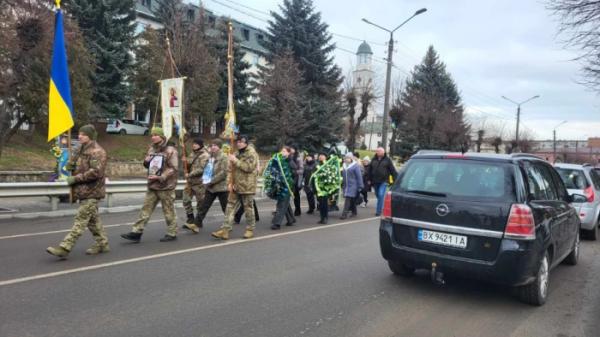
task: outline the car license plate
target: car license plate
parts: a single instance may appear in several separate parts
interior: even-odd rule
[[[420,229],[418,232],[418,240],[423,242],[427,242],[437,244],[461,248],[467,248],[467,237],[465,236],[445,233],[426,230]]]

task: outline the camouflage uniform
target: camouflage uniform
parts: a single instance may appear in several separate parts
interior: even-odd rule
[[[83,233],[86,227],[88,228],[93,235],[97,247],[101,248],[108,247],[108,241],[105,231],[98,215],[98,202],[105,197],[105,170],[107,159],[106,151],[99,144],[94,141],[90,141],[90,143],[83,145],[74,155],[68,166],[74,167],[73,177],[74,183],[72,188],[75,200],[79,200],[80,204],[71,230],[59,245],[67,251],[71,251],[77,240]]]
[[[228,196],[227,183],[228,159],[220,150],[219,152],[212,155],[213,165],[213,175],[210,183],[206,185],[206,192],[203,204],[198,214],[198,218],[200,223],[203,221],[207,214],[215,199],[218,198],[223,212],[225,213]]]
[[[163,211],[167,225],[167,235],[173,237],[177,236],[177,230],[176,215],[174,206],[175,194],[175,190],[177,183],[177,177],[178,159],[177,150],[165,141],[157,145],[152,145],[148,151],[147,156],[163,156],[163,169],[159,180],[148,181],[148,189],[143,206],[139,214],[139,218],[133,226],[132,233],[142,233],[154,210],[159,201],[161,202]],[[144,160],[144,166],[149,168],[150,162]]]
[[[205,149],[205,147],[193,152],[193,153],[188,160],[190,168],[190,171],[188,175],[187,184],[183,194],[183,205],[187,215],[194,214],[192,203],[194,196],[196,199],[196,205],[197,213],[200,213],[205,194],[205,187],[202,182],[202,177],[204,170],[209,158],[209,154]]]
[[[246,218],[248,230],[254,230],[255,226],[255,221],[253,205],[253,199],[256,192],[258,173],[257,167],[259,159],[256,151],[253,146],[249,145],[245,149],[237,151],[235,155],[239,159],[232,165],[230,164],[228,175],[233,175],[234,186],[234,191],[229,194],[228,201],[225,213],[225,220],[221,228],[230,231],[234,222],[235,213],[239,207],[243,207]]]

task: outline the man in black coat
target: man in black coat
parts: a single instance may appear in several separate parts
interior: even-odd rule
[[[373,187],[377,199],[376,216],[380,216],[383,208],[384,200],[390,176],[395,178],[397,173],[392,161],[386,154],[384,148],[380,147],[376,149],[376,154],[370,164],[368,175],[368,184]]]

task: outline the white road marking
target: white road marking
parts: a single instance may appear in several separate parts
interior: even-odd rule
[[[203,246],[150,255],[88,266],[64,270],[62,271],[47,273],[0,281],[0,287],[15,284],[36,280],[61,276],[76,273],[95,270],[105,268],[132,263],[144,261],[177,255],[206,250],[215,248],[248,243],[293,235],[320,230],[329,229],[341,226],[380,219],[378,217],[370,217],[372,218],[361,219],[323,226],[309,228],[293,231],[267,235],[245,240],[239,239],[224,241],[214,244]]]

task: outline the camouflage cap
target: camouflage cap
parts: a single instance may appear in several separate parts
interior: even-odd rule
[[[156,126],[152,128],[150,133],[153,137],[155,135],[159,136],[164,137],[164,132],[162,128],[160,127],[156,127]]]
[[[81,133],[89,137],[90,139],[95,140],[97,139],[97,132],[93,124],[88,124],[79,128],[79,133]]]

